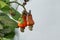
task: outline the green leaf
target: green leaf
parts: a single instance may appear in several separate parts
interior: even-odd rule
[[[12,39],[4,38],[2,39],[5,40],[10,40]]]
[[[10,6],[5,2],[6,0],[5,1],[3,0],[1,1],[0,2],[0,9],[2,12],[7,14],[8,12],[9,14]],[[9,1],[7,1],[7,2],[8,2]]]
[[[12,14],[13,19],[18,20],[19,19],[21,15],[18,11],[13,8],[11,8],[7,6],[1,9],[5,14],[9,13],[10,9],[14,12],[12,13],[16,15],[13,16]]]
[[[0,2],[0,10],[7,14],[7,12],[8,14],[10,9],[9,4],[8,6],[5,2],[1,1]]]
[[[0,1],[0,8],[2,8],[8,5],[2,1]]]
[[[5,14],[9,13],[10,8],[7,6],[5,6],[5,7],[1,9]]]
[[[3,27],[0,23],[0,29],[3,29]]]
[[[6,3],[7,3],[11,0],[1,0],[4,1]]]
[[[6,14],[9,13],[10,8],[7,6],[4,7],[0,9]]]
[[[4,5],[2,6],[1,4],[0,7],[1,7],[3,8],[0,8],[0,10],[4,12],[5,14],[9,13],[10,10],[11,8],[12,9],[14,14],[15,14],[15,16],[11,16],[16,20],[18,20],[21,14],[16,10],[13,8],[12,7],[10,8],[9,5],[6,4],[6,3],[3,2],[4,1],[0,1],[1,2],[2,2],[5,4],[7,5],[6,6]]]
[[[3,34],[4,32],[4,37],[7,38],[13,38],[15,34],[15,32],[14,31],[17,26],[17,23],[9,18],[6,14],[1,13],[0,16],[0,20],[3,24],[2,23],[3,29],[3,30],[0,31],[1,32],[2,31]]]
[[[4,24],[3,27],[6,28],[10,28],[13,32],[14,30],[17,26],[17,23],[9,18],[7,15],[2,13],[1,15],[0,13],[1,17],[0,15],[0,21]]]
[[[8,5],[10,5],[10,2],[9,4],[10,0],[1,0],[4,2]]]
[[[16,20],[18,20],[21,16],[21,15],[18,11],[13,8],[12,7],[13,12],[15,15],[16,16],[11,16]]]
[[[6,33],[4,37],[6,38],[13,39],[15,34],[15,32],[11,32],[7,34]]]

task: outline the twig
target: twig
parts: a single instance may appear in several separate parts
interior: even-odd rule
[[[10,2],[8,3],[16,3],[24,8],[24,10],[26,10],[25,6],[15,1]]]

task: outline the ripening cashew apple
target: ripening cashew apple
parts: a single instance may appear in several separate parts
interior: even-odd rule
[[[19,27],[21,32],[24,32],[25,27],[27,26],[27,20],[26,19],[27,17],[25,9],[22,13],[21,18],[19,18],[18,23],[18,27]]]
[[[31,10],[29,10],[29,13],[27,15],[27,26],[29,26],[29,30],[32,31],[33,29],[34,22],[31,12]]]

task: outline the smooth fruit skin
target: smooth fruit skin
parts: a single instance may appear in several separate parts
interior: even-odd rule
[[[21,32],[24,32],[25,27],[27,26],[27,22],[25,21],[21,24],[22,23],[18,22],[18,27],[19,27]]]
[[[27,21],[25,19],[22,24],[21,22],[20,24],[20,20],[18,23],[18,27],[25,28],[27,25]]]
[[[34,25],[34,21],[31,14],[27,14],[29,15],[26,17],[28,17],[27,22],[27,26],[31,26]]]
[[[22,14],[23,23],[20,23],[20,20],[18,23],[18,27],[19,27],[21,32],[24,32],[25,27],[27,27],[27,19],[26,21],[27,17],[25,9]]]
[[[31,11],[29,11],[29,13],[27,15],[27,26],[30,26],[28,27],[31,32],[33,29],[33,25],[35,24],[32,16]]]

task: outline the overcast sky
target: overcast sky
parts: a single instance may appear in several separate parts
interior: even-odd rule
[[[26,7],[28,11],[29,10],[31,9],[32,11],[33,18],[35,22],[34,29],[33,27],[34,30],[32,32],[27,29],[29,28],[26,28],[24,33],[19,32],[19,29],[15,31],[18,31],[16,33],[18,33],[18,38],[16,37],[15,36],[15,40],[19,39],[17,40],[60,40],[60,0],[30,0],[30,3],[29,1]],[[19,6],[18,11],[21,11],[21,8]],[[22,0],[21,1],[22,3]],[[16,34],[16,35],[17,35],[17,34]]]

